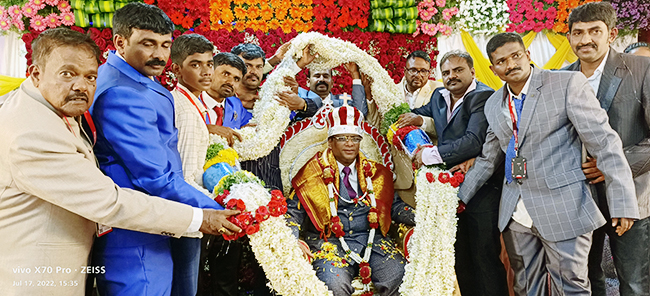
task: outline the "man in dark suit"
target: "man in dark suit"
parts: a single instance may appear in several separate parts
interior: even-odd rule
[[[592,247],[589,256],[589,277],[592,284],[592,295],[606,295],[605,277],[601,266],[604,238],[606,233],[609,237],[617,274],[620,281],[620,292],[621,296],[634,295],[650,295],[650,188],[650,174],[647,167],[650,159],[650,59],[617,52],[609,46],[617,36],[618,31],[616,27],[617,16],[613,7],[606,2],[584,4],[574,9],[569,18],[569,33],[567,37],[572,48],[579,60],[569,66],[568,70],[579,71],[584,74],[596,94],[602,108],[607,112],[609,123],[620,137],[633,174],[640,216],[629,231],[622,235],[616,233],[610,222],[594,231]],[[587,162],[583,164],[583,172],[593,185],[592,190],[603,214],[610,221],[606,192],[604,178],[596,166],[596,160],[588,156]]]
[[[445,87],[435,90],[429,103],[400,117],[400,126],[414,125],[421,126],[423,122],[422,115],[433,118],[438,137],[438,144],[434,147],[422,149],[415,154],[414,161],[416,166],[444,163],[451,166],[462,163],[479,155],[485,139],[488,124],[483,111],[485,102],[495,92],[489,86],[475,80],[475,72],[471,56],[466,52],[455,50],[444,55],[439,63]],[[462,295],[507,295],[506,271],[499,257],[501,250],[500,233],[497,227],[499,203],[503,173],[503,169],[497,171],[476,193],[464,212],[459,214],[456,248],[456,272],[460,289]]]

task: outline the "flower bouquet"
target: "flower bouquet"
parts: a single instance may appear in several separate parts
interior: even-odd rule
[[[399,290],[402,295],[453,295],[455,276],[454,269],[455,262],[454,253],[454,248],[457,219],[456,215],[459,201],[457,197],[458,187],[464,180],[464,175],[459,172],[452,174],[443,170],[438,166],[422,167],[416,174],[417,191],[416,195],[417,209],[415,217],[416,227],[410,230],[411,234],[407,232],[405,246],[405,255],[409,261],[405,267],[403,282]]]
[[[204,169],[203,180],[204,187],[213,192],[215,188],[224,177],[237,171],[239,171],[239,167],[238,156],[236,152],[233,148],[227,147],[227,144],[223,143],[214,143],[209,146],[206,155],[206,162],[203,168]]]
[[[415,126],[407,126],[400,128],[398,126],[398,119],[401,114],[410,112],[409,106],[405,103],[402,104],[395,107],[386,113],[381,125],[381,132],[386,135],[388,142],[397,148],[397,149],[406,153],[411,157],[417,152],[418,146],[423,147],[432,146],[432,142],[425,132]]]

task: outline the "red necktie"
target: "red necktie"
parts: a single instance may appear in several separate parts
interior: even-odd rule
[[[218,106],[214,107],[214,111],[215,111],[217,116],[216,120],[215,125],[222,126],[223,126],[223,122],[224,108],[223,106]]]

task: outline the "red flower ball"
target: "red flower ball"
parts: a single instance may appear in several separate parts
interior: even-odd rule
[[[443,183],[448,183],[450,181],[450,177],[448,173],[446,172],[441,172],[438,177],[438,180]]]
[[[257,222],[262,222],[266,220],[270,217],[270,214],[268,208],[265,206],[261,206],[256,210],[255,215],[255,220],[259,221]]]
[[[364,284],[369,284],[371,281],[371,269],[368,263],[367,262],[363,262],[359,264],[359,275],[361,276],[363,285]]]
[[[331,229],[334,234],[336,237],[340,237],[344,236],[343,226],[341,222],[339,217],[338,216],[336,217],[332,217],[331,222]]]
[[[464,174],[459,171],[458,171],[454,173],[454,177],[457,178],[459,183],[465,182],[464,181]]]
[[[253,224],[246,229],[246,233],[247,235],[251,235],[258,232],[259,230],[259,225],[260,224],[257,223]]]

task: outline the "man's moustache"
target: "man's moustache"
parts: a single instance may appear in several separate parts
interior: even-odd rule
[[[152,60],[148,60],[145,64],[147,66],[165,66],[166,64],[166,62],[159,59],[150,59]]]
[[[85,99],[83,100],[87,101],[89,100],[88,96],[84,93],[74,93],[76,94],[68,95],[65,100],[66,101],[71,101],[81,99]]]
[[[577,49],[578,50],[582,49],[584,47],[591,47],[595,49],[597,48],[597,45],[594,43],[588,43],[590,44],[586,44],[578,46]]]
[[[327,83],[323,81],[319,81],[318,83],[317,81],[316,87],[321,86],[319,85],[323,85],[328,86],[328,85]]]
[[[257,78],[257,80],[261,80],[261,79],[258,75],[254,73],[249,73],[251,74],[248,74],[246,78],[249,79],[253,77]]]
[[[506,72],[505,74],[506,76],[510,74],[512,72],[516,70],[522,70],[521,67],[518,67],[511,69]]]
[[[449,80],[447,83],[447,85],[450,85],[451,83],[456,82],[460,83],[463,82],[457,79],[451,79],[453,80]]]

